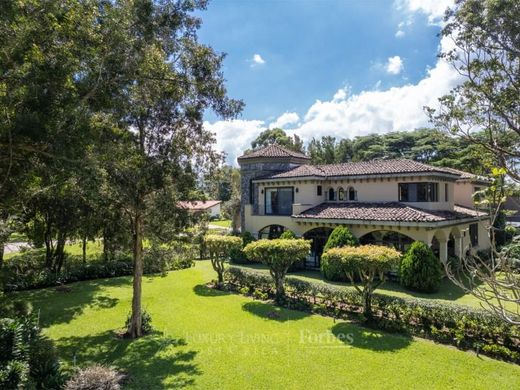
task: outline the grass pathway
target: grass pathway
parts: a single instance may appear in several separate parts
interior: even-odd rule
[[[59,292],[49,289],[17,293],[21,298],[30,300],[36,309],[41,309],[41,319],[48,335],[54,339],[67,366],[101,362],[119,367],[129,372],[130,382],[125,387],[135,389],[190,388],[233,389],[301,389],[311,387],[317,389],[371,388],[436,388],[511,389],[520,386],[520,367],[422,340],[372,331],[344,322],[336,323],[330,318],[282,309],[238,295],[214,291],[205,287],[205,283],[215,276],[208,262],[198,262],[195,268],[170,273],[165,277],[145,277],[143,285],[144,306],[151,314],[158,333],[133,342],[114,338],[112,330],[122,326],[130,307],[131,291],[130,278],[126,277],[72,284],[72,292]]]

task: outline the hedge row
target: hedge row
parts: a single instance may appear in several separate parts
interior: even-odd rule
[[[118,252],[112,259],[107,261],[101,256],[89,256],[84,263],[81,256],[75,256],[67,255],[63,268],[58,274],[44,266],[44,255],[35,251],[29,251],[16,256],[5,262],[1,272],[4,291],[6,292],[41,288],[60,285],[79,281],[133,275],[133,262],[131,253]],[[192,259],[195,257],[193,251],[183,248],[169,248],[154,247],[145,249],[143,258],[144,274],[163,273],[167,271],[188,268],[194,264]]]
[[[378,328],[388,331],[405,333],[434,340],[441,343],[454,345],[463,350],[471,349],[480,353],[520,364],[520,330],[514,326],[506,324],[496,317],[485,311],[455,304],[433,302],[429,300],[393,297],[375,293],[373,297],[374,323]],[[286,281],[287,300],[285,305],[289,308],[308,311],[340,318],[355,316],[361,316],[362,302],[360,294],[353,289],[310,282],[288,277]],[[274,297],[274,286],[270,275],[230,266],[226,273],[226,280],[228,289],[252,296],[258,299],[266,299]]]

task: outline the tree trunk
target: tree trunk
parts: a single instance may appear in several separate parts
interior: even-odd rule
[[[85,237],[83,237],[82,242],[82,253],[83,263],[86,263],[86,259],[87,245],[87,238]]]
[[[4,242],[0,243],[0,270],[2,269],[3,265],[4,254],[5,246]]]
[[[371,304],[372,292],[371,288],[367,286],[363,289],[362,299],[363,303],[363,311],[366,318],[368,320],[372,319],[372,308]]]
[[[46,268],[51,269],[52,267],[52,263],[54,255],[54,251],[52,239],[52,232],[50,226],[50,224],[46,223],[46,227],[44,235],[44,239],[46,248],[46,252],[45,263]]]
[[[142,258],[143,221],[141,213],[138,211],[135,217],[134,223],[133,246],[133,260],[134,264],[133,287],[132,310],[131,319],[128,331],[129,336],[132,338],[137,338],[142,336],[141,321],[142,323],[141,310],[142,282],[143,267]]]
[[[66,240],[66,236],[65,232],[59,230],[56,248],[54,255],[55,259],[55,270],[58,274],[60,272],[64,262],[64,248]]]
[[[281,302],[284,300],[285,296],[284,278],[280,275],[276,275],[275,280],[276,296],[276,300],[277,302]]]

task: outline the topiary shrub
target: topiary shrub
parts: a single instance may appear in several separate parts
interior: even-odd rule
[[[328,239],[324,248],[324,253],[331,248],[338,248],[348,246],[359,246],[359,241],[346,226],[338,226],[333,230]],[[330,263],[327,259],[322,257],[321,262],[321,271],[325,279],[333,281],[347,281],[345,274],[342,271],[335,263]]]
[[[205,237],[205,242],[210,258],[212,265],[218,276],[218,284],[220,285],[224,282],[223,276],[225,269],[225,261],[230,259],[233,254],[242,249],[242,242],[241,238],[232,236],[209,235]]]
[[[255,239],[253,235],[249,232],[248,231],[244,231],[240,236],[242,240],[242,247],[239,249],[232,250],[231,254],[230,255],[230,262],[236,264],[246,264],[250,263],[250,262],[245,255],[242,250],[245,246],[251,242],[255,241]]]
[[[78,370],[74,376],[66,383],[65,390],[118,390],[121,388],[120,383],[124,377],[122,374],[118,373],[115,369],[101,365],[95,365]]]
[[[398,264],[401,254],[395,249],[383,246],[371,245],[364,245],[357,247],[353,247],[333,248],[327,251],[323,256],[328,263],[332,264],[343,272],[346,277],[354,287],[362,296],[364,316],[368,319],[372,319],[372,308],[371,303],[373,291],[385,281],[385,274]],[[358,279],[360,281],[359,285],[355,283]]]
[[[244,252],[249,259],[259,261],[268,266],[272,277],[274,281],[276,290],[276,299],[279,303],[285,299],[285,290],[284,285],[285,277],[289,268],[293,263],[304,260],[310,251],[310,241],[301,239],[276,239],[272,240],[260,240],[249,244],[244,248]]]
[[[417,291],[430,293],[438,291],[441,282],[442,274],[442,266],[439,259],[435,255],[431,249],[424,243],[419,241],[415,241],[404,255],[400,265],[400,281],[403,286],[409,289]]]

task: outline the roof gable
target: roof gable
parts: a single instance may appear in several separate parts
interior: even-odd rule
[[[238,157],[238,160],[241,160],[257,158],[296,158],[301,159],[310,160],[310,158],[304,154],[294,151],[287,149],[276,144],[273,144],[261,149],[256,150]]]

